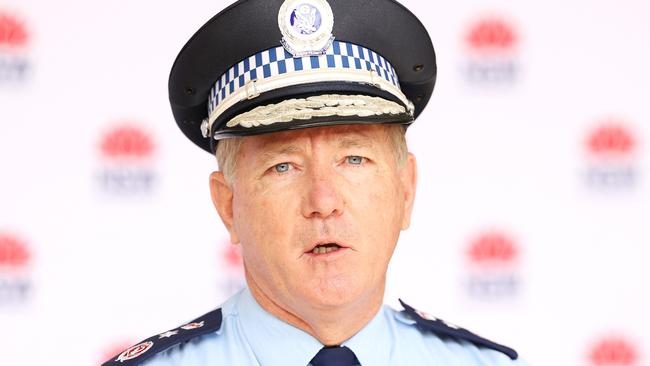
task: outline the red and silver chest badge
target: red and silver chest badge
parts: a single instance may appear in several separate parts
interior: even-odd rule
[[[153,342],[149,341],[131,347],[122,352],[118,357],[116,361],[122,362],[133,359],[143,354],[147,351],[153,346]]]
[[[204,321],[200,321],[202,322],[196,322],[187,324],[181,327],[181,329],[187,330],[191,330],[203,327],[204,325]]]

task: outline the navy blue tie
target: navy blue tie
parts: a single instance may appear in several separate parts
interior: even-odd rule
[[[331,347],[323,347],[314,357],[310,362],[310,365],[315,366],[358,366],[360,363],[352,350],[344,346],[335,346]]]

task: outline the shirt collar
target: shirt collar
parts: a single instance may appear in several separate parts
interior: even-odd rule
[[[254,354],[261,365],[306,365],[323,346],[320,342],[309,334],[275,317],[262,308],[253,297],[248,287],[242,292],[238,306],[238,312],[243,332]]]
[[[310,361],[323,346],[318,340],[309,334],[275,317],[263,309],[252,296],[251,291],[247,288],[242,291],[237,311],[242,327],[242,331],[255,355],[261,365],[307,365]],[[392,333],[386,317],[391,316],[384,306],[365,327],[342,345],[349,347],[355,354],[362,365],[388,365],[392,346],[391,337]]]
[[[387,317],[392,316],[388,308],[384,305],[381,309],[369,323],[350,339],[342,344],[353,351],[362,365],[383,366],[389,364],[393,345],[394,333],[389,324]]]

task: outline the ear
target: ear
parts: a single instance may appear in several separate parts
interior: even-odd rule
[[[230,235],[230,239],[232,243],[239,243],[239,239],[235,231],[233,224],[233,191],[231,185],[226,180],[222,172],[217,171],[210,174],[210,190],[213,203],[222,221]]]
[[[404,209],[401,228],[402,230],[406,230],[410,225],[417,183],[417,164],[415,156],[411,153],[408,153],[407,160],[404,167],[401,170],[400,177],[403,189],[404,201],[403,209]]]

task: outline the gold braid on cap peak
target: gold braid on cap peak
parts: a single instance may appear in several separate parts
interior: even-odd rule
[[[279,103],[256,107],[250,111],[241,114],[231,119],[226,125],[230,128],[238,126],[249,128],[271,125],[275,123],[288,122],[295,120],[306,120],[315,117],[342,116],[357,116],[364,117],[389,114],[401,114],[406,113],[406,109],[397,103],[382,98],[363,95],[347,95],[328,94],[304,98],[285,100]]]

